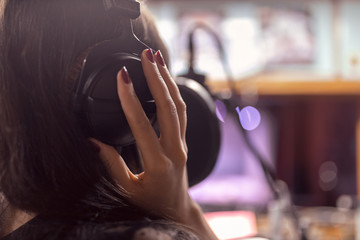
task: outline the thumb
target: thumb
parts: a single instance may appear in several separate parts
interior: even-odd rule
[[[99,148],[99,153],[98,153],[100,158],[103,162],[108,172],[114,181],[121,186],[126,190],[130,190],[129,188],[131,184],[133,178],[136,178],[129,169],[126,164],[122,157],[119,155],[115,148],[109,145],[103,143],[96,139],[92,138],[88,139],[95,145]]]

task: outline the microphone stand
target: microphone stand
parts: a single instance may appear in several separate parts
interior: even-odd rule
[[[252,143],[246,130],[242,127],[235,110],[239,103],[240,96],[237,92],[234,79],[229,65],[224,50],[220,37],[208,26],[202,23],[197,23],[189,34],[188,48],[190,57],[189,58],[189,65],[188,72],[182,76],[196,80],[207,89],[208,89],[205,83],[205,75],[195,73],[194,68],[194,44],[193,40],[195,31],[199,29],[203,29],[213,37],[216,43],[216,46],[220,56],[222,65],[227,76],[227,81],[232,94],[229,99],[221,99],[224,103],[228,111],[235,120],[244,137],[245,143],[248,148],[253,154],[261,167],[267,182],[274,196],[275,201],[271,206],[273,210],[270,217],[273,225],[272,236],[274,240],[282,240],[281,232],[282,222],[286,213],[288,213],[293,221],[296,232],[299,240],[307,240],[306,234],[304,230],[300,225],[299,219],[296,213],[292,202],[291,195],[285,182],[276,179],[275,170],[267,163],[258,150]]]

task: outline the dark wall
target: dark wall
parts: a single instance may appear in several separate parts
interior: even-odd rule
[[[358,96],[280,96],[262,96],[260,104],[265,106],[275,116],[278,127],[277,173],[279,178],[287,182],[293,195],[295,204],[308,206],[323,205],[335,205],[337,198],[343,194],[356,195],[356,163],[355,132],[358,103]],[[321,180],[320,172],[324,174]]]

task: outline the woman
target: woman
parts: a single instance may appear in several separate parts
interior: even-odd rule
[[[121,19],[111,19],[104,10],[102,0],[0,0],[3,11],[1,22],[0,81],[0,190],[3,195],[0,236],[8,239],[216,239],[203,218],[200,208],[188,195],[186,169],[187,150],[185,140],[186,116],[185,107],[178,90],[167,69],[160,50],[154,56],[150,50],[146,50],[140,55],[146,79],[157,104],[157,114],[161,135],[160,139],[156,136],[139,103],[125,68],[118,73],[117,80],[118,95],[143,159],[145,171],[137,175],[130,171],[115,149],[95,139],[86,138],[69,107],[70,93],[79,72],[78,66],[82,55],[91,47],[102,41],[115,38],[122,33]],[[154,49],[160,49],[166,52],[147,13],[143,12],[142,17],[134,22],[136,35]]]

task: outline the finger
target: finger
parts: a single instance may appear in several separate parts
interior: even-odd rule
[[[130,190],[132,185],[132,181],[137,178],[128,168],[125,162],[115,149],[111,146],[105,144],[93,138],[88,139],[99,148],[99,157],[103,162],[108,172],[114,181],[116,183],[123,187],[126,190]]]
[[[130,77],[125,67],[117,74],[117,89],[119,98],[124,112],[126,116],[127,120],[135,139],[140,151],[144,157],[144,167],[147,171],[158,164],[154,161],[158,158],[158,153],[161,152],[161,147],[157,136],[152,126],[143,110],[140,102],[135,93]]]
[[[176,146],[180,143],[181,145],[180,128],[180,123],[177,114],[176,106],[172,99],[168,89],[159,71],[155,62],[151,49],[143,50],[142,56],[141,56],[144,73],[146,77],[149,88],[156,103],[157,111],[157,116],[162,140],[167,144]]]
[[[183,142],[185,143],[186,130],[187,122],[186,105],[180,93],[179,89],[168,70],[165,64],[165,62],[160,51],[157,51],[155,55],[156,62],[160,73],[166,84],[170,94],[176,106],[178,116],[180,124],[180,132]]]

